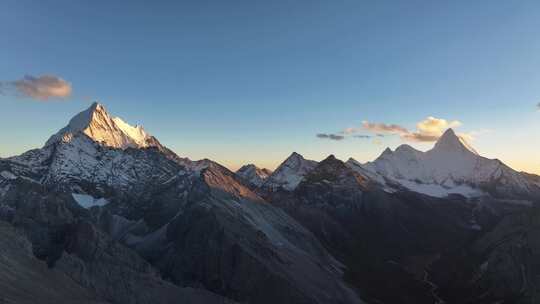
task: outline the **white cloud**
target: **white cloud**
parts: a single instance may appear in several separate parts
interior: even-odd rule
[[[461,126],[462,124],[461,122],[456,120],[452,121],[448,121],[444,119],[436,118],[431,116],[416,124],[417,132],[421,134],[428,135],[442,135],[443,132],[449,128],[455,128]]]

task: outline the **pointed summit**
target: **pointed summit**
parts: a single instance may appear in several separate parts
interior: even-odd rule
[[[325,168],[334,168],[335,170],[342,169],[346,167],[345,163],[341,160],[338,159],[332,154],[326,158],[320,162],[319,162],[317,167],[316,168],[316,169]]]
[[[393,155],[393,152],[388,146],[377,158],[376,160],[381,160],[385,158],[387,158]]]
[[[434,147],[431,151],[444,152],[462,152],[466,151],[478,155],[478,153],[461,137],[455,134],[455,133],[451,127],[445,131],[443,135],[439,138]]]
[[[367,185],[368,177],[355,167],[356,161],[350,157],[348,164],[337,158],[333,155],[330,155],[320,162],[318,164],[315,168],[306,174],[299,187],[308,184],[312,185],[316,183],[325,183],[323,184],[334,183],[337,185],[355,187],[359,186],[363,189]]]
[[[459,139],[452,128],[448,128],[443,134],[437,141],[437,143],[444,142],[460,141],[459,140]]]
[[[75,137],[83,134],[95,141],[105,146],[124,149],[129,147],[138,148],[151,147],[149,146],[161,147],[160,143],[153,137],[145,132],[141,126],[134,127],[128,124],[119,118],[110,116],[104,106],[98,102],[94,102],[89,108],[77,114],[69,121],[68,125],[50,138],[44,146],[47,146],[60,141],[69,142]]]
[[[280,167],[285,165],[290,167],[294,167],[298,166],[303,162],[305,161],[305,158],[300,154],[296,152],[292,152],[290,156],[280,165]]]
[[[339,176],[351,169],[346,166],[344,162],[338,159],[334,155],[330,155],[323,160],[312,170],[306,175],[305,180],[312,182],[320,181],[324,180],[335,181]]]
[[[253,164],[243,165],[238,171],[237,169],[236,174],[249,183],[253,185],[258,187],[262,185],[263,183],[272,173],[271,171],[265,168],[259,168]]]
[[[94,101],[90,107],[89,109],[94,109],[94,111],[106,111],[104,105],[98,102],[99,101]]]
[[[263,186],[273,191],[280,189],[291,191],[295,189],[306,174],[313,170],[318,163],[312,160],[307,160],[301,155],[295,152],[293,152],[272,174],[265,182]]]
[[[287,159],[287,160],[292,159],[302,159],[303,161],[304,157],[302,155],[296,152],[292,152],[290,156]]]
[[[334,161],[338,159],[334,156],[336,155],[330,154],[327,158],[322,161]]]
[[[338,159],[332,154],[320,162],[314,171],[316,170],[337,171],[345,169],[346,167],[344,162]]]

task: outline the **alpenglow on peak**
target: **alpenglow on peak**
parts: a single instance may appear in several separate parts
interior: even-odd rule
[[[60,141],[69,141],[78,135],[84,134],[96,142],[104,146],[123,149],[130,147],[134,148],[161,147],[161,144],[152,136],[145,132],[142,126],[132,126],[125,122],[120,117],[111,117],[103,105],[95,101],[90,107],[74,116],[69,122],[67,126],[63,128],[46,142],[45,147]]]

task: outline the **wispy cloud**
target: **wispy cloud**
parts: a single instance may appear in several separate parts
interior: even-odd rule
[[[71,84],[58,76],[50,75],[44,75],[36,77],[29,75],[25,75],[22,79],[11,81],[0,82],[0,91],[4,94],[9,91],[15,90],[17,94],[36,100],[43,101],[47,101],[51,99],[66,98],[70,96],[72,92],[72,88]]]
[[[396,134],[407,133],[408,131],[407,129],[401,126],[395,124],[375,123],[371,123],[367,121],[363,121],[362,124],[364,128],[365,129],[372,132],[386,133]]]
[[[447,129],[460,127],[463,124],[457,120],[448,120],[430,116],[416,123],[416,128],[412,130],[398,124],[363,121],[361,127],[350,127],[335,133],[320,133],[315,136],[319,138],[339,141],[350,138],[365,139],[369,139],[373,138],[374,143],[379,144],[384,137],[391,135],[397,135],[403,140],[409,142],[433,142],[438,140]],[[460,137],[468,141],[473,140],[475,136],[485,132],[484,131],[474,132],[464,133],[455,133]],[[365,134],[366,132],[372,134]],[[540,108],[540,104],[537,106]]]
[[[357,133],[363,130],[360,128],[354,127],[350,127],[338,132],[341,134],[349,135]]]
[[[536,108],[539,112],[540,110],[540,101],[538,104],[537,102]]]
[[[402,134],[401,137],[402,139],[413,142],[432,142],[437,141],[437,139],[441,136],[439,135],[431,135],[414,132],[412,133]]]
[[[341,135],[332,134],[320,133],[316,135],[317,138],[333,140],[337,141],[341,141],[341,140],[345,139],[345,137]]]
[[[355,135],[353,136],[354,138],[367,139],[372,138],[372,136],[368,135]]]
[[[363,130],[360,128],[348,128],[341,131],[334,133],[320,133],[316,134],[317,138],[334,140],[339,141],[344,140],[349,138],[364,139],[368,139],[373,137],[372,135],[362,134],[356,134]]]

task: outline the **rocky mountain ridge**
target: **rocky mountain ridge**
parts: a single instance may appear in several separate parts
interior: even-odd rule
[[[243,166],[235,172],[236,174],[242,178],[248,183],[256,187],[260,187],[265,181],[273,172],[265,168],[259,168],[253,164],[249,164]]]
[[[37,292],[28,297],[43,297],[43,302],[77,299],[91,303],[226,303],[431,303],[437,302],[460,303],[462,299],[498,301],[502,299],[524,304],[535,303],[538,272],[534,260],[536,249],[534,241],[522,241],[536,231],[535,217],[526,215],[537,209],[538,177],[514,171],[499,161],[484,158],[449,129],[429,152],[420,152],[405,144],[394,151],[388,149],[374,162],[362,164],[352,159],[344,162],[331,155],[318,163],[293,152],[273,173],[248,164],[236,173],[209,159],[194,161],[176,155],[140,127],[133,127],[109,114],[102,105],[96,103],[76,116],[41,148],[0,160],[0,233],[27,244],[0,253],[0,267],[23,267],[1,261],[12,261],[17,254],[29,262],[29,271],[43,277],[52,276],[51,284],[68,284],[65,293],[51,294]],[[0,295],[9,294],[9,301],[25,301],[8,276],[0,276]],[[507,278],[515,278],[517,266],[523,269],[527,282],[496,289]],[[523,244],[531,249],[516,256],[512,253]],[[496,267],[499,256],[503,258],[505,268]]]
[[[188,296],[201,293],[210,295],[191,301],[195,303],[217,302],[226,300],[262,303],[289,302],[330,303],[362,303],[357,293],[342,280],[343,265],[330,255],[313,235],[282,210],[266,202],[232,171],[210,160],[194,161],[177,156],[149,136],[134,137],[121,126],[99,104],[93,104],[89,109],[79,114],[41,149],[32,150],[22,155],[0,160],[0,219],[25,232],[34,249],[34,254],[53,268],[62,270],[84,288],[93,288],[97,300],[144,303],[152,298],[160,303],[168,303],[167,293],[154,297],[132,291],[133,300],[124,289],[100,280],[110,267],[126,264],[120,260],[128,253],[130,260],[140,261],[131,266],[139,270],[124,278],[124,284],[135,287],[150,272],[165,278],[170,287],[188,290]],[[88,269],[91,273],[78,273],[79,268]],[[102,248],[108,251],[95,255]]]

